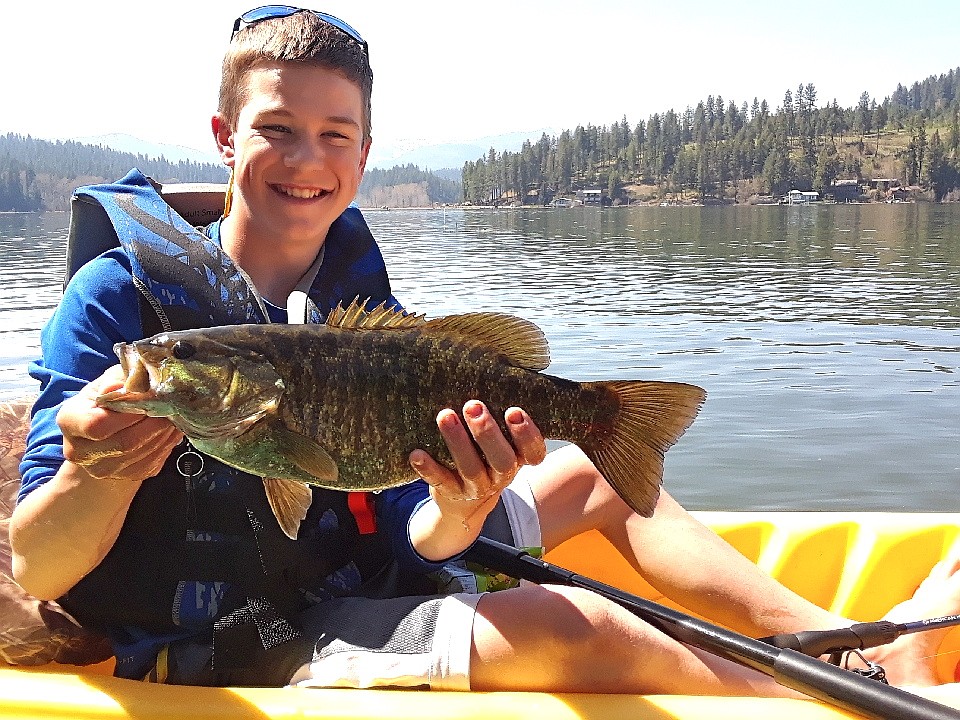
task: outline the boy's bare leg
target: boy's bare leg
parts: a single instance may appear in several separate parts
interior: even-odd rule
[[[801,697],[761,673],[686,646],[665,635],[617,605],[587,591],[575,588],[533,585],[484,595],[479,602],[474,626],[470,673],[472,690],[507,690],[569,692],[772,696]]]
[[[876,648],[865,655],[885,668],[888,680],[894,685],[922,687],[937,684],[936,667],[936,657],[940,645],[950,628],[944,628],[903,635],[892,644]],[[917,589],[912,598],[897,605],[883,618],[898,623],[912,622],[951,615],[960,614],[960,558],[955,555],[935,565],[928,576]]]
[[[622,501],[578,448],[570,445],[550,453],[542,464],[527,470],[537,504],[544,544],[548,549],[593,527],[601,532],[650,584],[665,596],[715,622],[753,637],[803,630],[830,629],[850,624],[851,620],[835,615],[805,600],[770,577],[694,517],[664,491],[651,518],[638,517]],[[920,686],[936,684],[934,654],[946,631],[904,635],[893,645],[871,651],[871,658],[883,664],[893,684]],[[960,613],[960,559],[953,559],[936,567],[912,599],[893,609],[887,619],[903,622]]]
[[[567,446],[548,454],[543,464],[527,469],[537,504],[544,544],[549,549],[586,530],[596,528],[652,586],[664,595],[693,611],[744,634],[756,636],[821,627],[832,627],[844,620],[800,598],[770,577],[680,506],[666,491],[662,491],[654,514],[650,519],[637,515],[624,503],[577,447]]]

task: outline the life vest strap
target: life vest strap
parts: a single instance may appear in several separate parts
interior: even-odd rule
[[[375,506],[371,492],[353,491],[348,493],[348,506],[356,522],[360,534],[365,535],[374,534],[377,530]]]

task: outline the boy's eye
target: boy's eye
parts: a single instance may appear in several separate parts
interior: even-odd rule
[[[348,144],[352,141],[352,137],[348,134],[336,130],[332,130],[324,133],[324,137],[330,141],[338,145]]]

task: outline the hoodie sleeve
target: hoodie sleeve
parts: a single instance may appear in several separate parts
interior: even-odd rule
[[[423,573],[432,572],[457,559],[460,555],[437,562],[427,560],[417,553],[412,544],[409,533],[409,525],[410,519],[419,507],[429,500],[429,487],[422,479],[412,483],[383,491],[378,494],[378,517],[383,525],[400,566],[407,570]]]
[[[62,402],[77,393],[82,387],[118,362],[113,350],[113,344],[138,339],[142,334],[137,291],[133,284],[126,255],[119,251],[110,251],[83,266],[73,277],[64,292],[62,300],[41,332],[41,357],[28,365],[28,373],[41,384],[39,394],[34,406],[25,452],[20,466],[21,482],[18,501],[51,478],[63,462],[63,438],[55,418]]]

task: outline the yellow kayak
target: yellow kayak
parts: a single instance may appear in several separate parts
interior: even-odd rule
[[[109,662],[87,667],[48,664],[35,667],[0,667],[0,718],[102,719],[219,718],[375,718],[380,719],[479,718],[630,719],[707,718],[714,720],[766,717],[805,720],[860,717],[815,700],[494,692],[470,693],[376,690],[342,690],[243,688],[195,688],[155,685],[113,678]],[[958,540],[960,513],[699,512],[695,515],[791,589],[836,612],[865,621],[880,618],[895,604],[909,597],[932,567]],[[598,534],[590,533],[574,539],[548,555],[549,562],[658,601],[662,601]],[[951,631],[939,650],[938,672],[942,681],[953,681],[960,652],[960,632]],[[927,696],[953,706],[960,705],[960,687],[949,686],[928,690]]]
[[[112,677],[113,660],[81,665],[53,663],[107,657],[101,638],[94,642],[61,619],[54,633],[48,616],[42,621],[37,601],[24,594],[10,579],[6,524],[19,478],[17,472],[29,415],[29,402],[0,402],[0,720],[17,718],[61,720],[129,718],[133,720],[204,719],[370,718],[380,720],[455,718],[484,720],[522,718],[630,720],[694,719],[729,720],[758,717],[805,720],[860,717],[817,700],[501,692],[489,693],[281,688],[201,688],[158,685]],[[960,513],[717,512],[694,512],[697,517],[779,581],[823,607],[862,621],[879,620],[892,606],[910,597],[935,564],[960,541]],[[591,532],[568,541],[545,558],[549,563],[669,606],[598,533]],[[949,632],[938,651],[937,670],[941,682],[953,682],[960,657],[960,627]],[[924,691],[928,698],[960,708],[960,685],[946,685]]]

